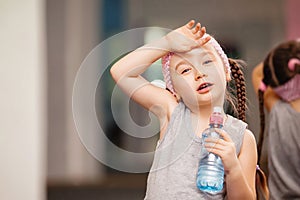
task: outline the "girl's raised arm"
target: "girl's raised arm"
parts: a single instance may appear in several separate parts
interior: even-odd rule
[[[172,100],[172,95],[168,94],[168,91],[157,87],[151,84],[145,79],[141,75],[149,66],[157,60],[165,55],[169,51],[168,43],[165,37],[151,44],[146,45],[130,53],[121,59],[113,65],[110,71],[113,78],[116,82],[119,87],[130,97],[135,101],[143,106],[149,110],[156,104],[164,104],[163,98],[165,102]]]
[[[141,75],[151,64],[165,55],[169,52],[185,52],[204,44],[211,38],[201,38],[206,33],[205,28],[198,23],[194,27],[195,23],[192,19],[189,23],[171,32],[157,41],[154,42],[141,47],[130,53],[121,59],[113,65],[110,71],[113,78],[121,89],[130,97],[135,101],[158,116],[166,112],[170,105],[176,103],[176,98],[171,93],[164,89],[155,86],[151,84],[145,79]]]

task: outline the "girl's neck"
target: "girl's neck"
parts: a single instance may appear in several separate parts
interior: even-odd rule
[[[207,116],[207,115],[209,116],[213,109],[213,106],[211,105],[203,105],[205,106],[200,106],[196,108],[197,107],[193,108],[190,108],[191,112],[193,115],[202,116]]]
[[[186,105],[190,110],[193,115],[202,118],[209,118],[215,106],[219,106],[219,107],[223,108],[224,101],[220,100],[219,101],[215,101],[207,104],[201,105]],[[224,116],[224,112],[222,108],[222,113]]]

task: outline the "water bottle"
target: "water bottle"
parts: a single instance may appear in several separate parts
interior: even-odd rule
[[[209,126],[202,134],[202,142],[203,146],[202,147],[201,158],[199,164],[198,172],[197,177],[197,187],[202,191],[214,194],[215,193],[219,192],[223,189],[224,175],[224,168],[220,157],[212,153],[208,152],[204,146],[204,140],[209,137],[220,138],[220,136],[215,130],[215,128],[223,128],[223,118],[221,112],[221,107],[214,107],[212,115],[210,117],[210,122]]]

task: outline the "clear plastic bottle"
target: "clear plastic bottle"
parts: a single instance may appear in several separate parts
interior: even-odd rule
[[[197,177],[197,187],[202,191],[210,193],[215,193],[219,192],[223,189],[224,175],[224,169],[221,158],[213,153],[208,152],[204,146],[204,140],[209,137],[220,138],[220,136],[215,130],[215,128],[223,128],[223,118],[221,112],[221,107],[214,107],[213,112],[210,118],[210,122],[209,126],[202,134],[202,144],[203,144]]]

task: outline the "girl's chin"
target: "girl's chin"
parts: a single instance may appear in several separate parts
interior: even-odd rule
[[[183,97],[183,102],[186,103],[187,107],[189,105],[198,106],[202,106],[215,104],[213,103],[220,100],[220,99],[224,99],[224,96],[221,94],[214,93],[210,91],[211,92],[209,92],[202,94],[197,94],[194,96],[193,97],[191,96],[184,98]]]
[[[209,93],[202,94],[198,96],[197,101],[198,105],[211,105],[216,103],[214,102],[219,102],[220,99],[225,97],[221,96],[223,95],[218,95],[214,93],[208,92]]]

